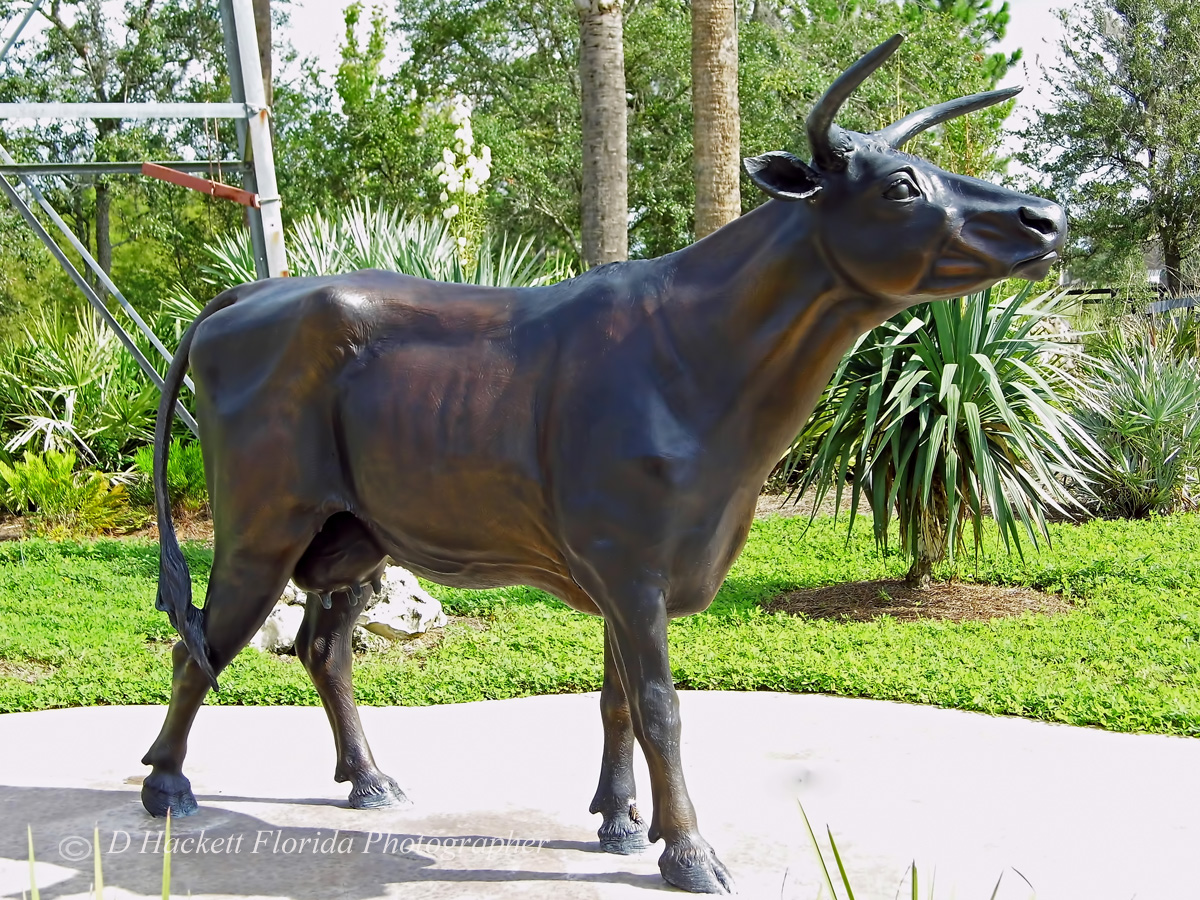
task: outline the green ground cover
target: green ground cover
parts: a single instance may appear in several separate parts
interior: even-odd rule
[[[960,578],[1059,592],[1073,601],[1070,613],[975,622],[873,620],[863,623],[811,620],[762,611],[761,604],[787,589],[902,575],[906,564],[899,554],[879,555],[865,527],[846,545],[844,524],[820,520],[805,534],[803,520],[774,518],[756,523],[749,543],[709,612],[671,624],[671,645],[677,684],[682,688],[820,692],[922,703],[1109,728],[1200,736],[1200,516],[1179,515],[1142,521],[1096,521],[1080,526],[1052,526],[1053,547],[1020,561],[988,542],[979,561],[960,564]],[[150,543],[112,540],[86,543],[17,542],[0,545],[0,712],[95,704],[161,703],[169,699],[169,650],[174,636],[164,615],[153,610],[158,548]],[[483,622],[450,625],[441,644],[413,654],[398,647],[365,657],[356,666],[356,694],[364,705],[427,704],[599,689],[601,672],[600,623],[528,588],[470,592],[430,586],[451,613]],[[209,702],[233,704],[316,704],[316,695],[296,659],[245,651],[222,677],[222,692]],[[212,553],[193,545],[187,549],[200,597]]]

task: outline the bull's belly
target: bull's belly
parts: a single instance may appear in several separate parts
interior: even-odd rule
[[[562,550],[552,532],[539,495],[531,489],[502,491],[488,490],[470,491],[462,478],[440,478],[428,472],[422,477],[384,491],[361,491],[355,513],[368,527],[387,554],[400,565],[429,580],[455,588],[484,589],[527,584],[553,594],[578,611],[597,614],[595,605],[571,578]]]

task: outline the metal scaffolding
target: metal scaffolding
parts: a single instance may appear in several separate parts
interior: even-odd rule
[[[195,179],[170,173],[206,172],[216,165],[241,171],[243,191],[209,183],[211,193],[241,202],[246,206],[258,278],[286,276],[288,272],[270,130],[270,112],[266,104],[251,0],[219,0],[233,103],[0,103],[0,119],[177,119],[181,118],[228,119],[235,120],[240,161],[169,161],[143,164],[105,162],[20,164],[0,145],[0,188],[90,303],[134,357],[141,370],[162,390],[162,378],[109,308],[76,267],[59,241],[49,232],[9,177],[24,186],[27,194],[109,294],[161,357],[169,363],[171,354],[54,209],[31,177],[39,175],[129,174],[145,173],[194,186]],[[2,60],[44,1],[33,0],[0,51]],[[177,416],[196,434],[196,422],[182,405],[177,403]]]

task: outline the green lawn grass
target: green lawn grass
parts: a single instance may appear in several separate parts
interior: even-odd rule
[[[959,577],[1061,592],[1075,603],[1069,613],[959,624],[941,621],[842,623],[764,613],[760,604],[787,589],[904,574],[905,563],[897,554],[880,555],[862,527],[847,545],[844,523],[819,520],[806,533],[804,520],[775,518],[756,523],[748,545],[709,612],[671,624],[671,649],[677,684],[682,688],[816,692],[914,702],[1108,728],[1200,736],[1200,516],[1182,515],[1141,522],[1116,521],[1052,527],[1053,547],[1021,558],[1004,554],[990,538],[979,560],[960,561]],[[147,543],[109,541],[75,544],[30,541],[0,545],[0,712],[95,704],[161,703],[169,699],[169,650],[174,637],[164,614],[153,610],[158,547]],[[485,619],[485,630],[452,624],[440,645],[411,655],[397,647],[359,660],[355,677],[359,702],[372,705],[441,703],[598,689],[601,675],[601,624],[529,588],[473,592],[430,586],[453,614]],[[231,704],[316,704],[316,695],[296,659],[245,651],[222,676],[222,691],[209,702]],[[188,548],[199,597],[212,555],[202,547]]]

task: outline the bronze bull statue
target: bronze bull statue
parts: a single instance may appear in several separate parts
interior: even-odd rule
[[[989,91],[930,107],[870,135],[843,131],[832,120],[845,99],[902,43],[898,35],[854,63],[825,93],[807,119],[813,162],[780,151],[745,160],[750,178],[774,199],[688,248],[661,258],[604,265],[553,287],[510,289],[438,283],[381,271],[257,282],[232,289],[212,300],[185,334],[166,380],[156,431],[155,476],[162,559],[157,607],[167,612],[183,639],[175,648],[172,698],[163,729],[142,762],[152,766],[141,793],[150,814],[188,815],[197,805],[182,767],[190,725],[215,677],[251,639],[291,578],[312,595],[295,645],[329,716],[336,744],[335,780],[351,783],[350,806],[368,809],[407,802],[396,782],[376,768],[352,696],[350,637],[359,600],[390,558],[433,582],[468,588],[531,584],[604,621],[603,754],[592,812],[603,814],[599,843],[605,851],[629,854],[663,838],[660,869],[667,882],[695,893],[732,891],[729,873],[699,831],[680,761],[680,718],[667,651],[667,620],[705,610],[746,541],[761,487],[855,338],[918,300],[958,297],[1010,277],[1044,277],[1065,241],[1065,213],[1054,203],[942,170],[897,148],[923,129],[1012,97],[1016,90]],[[173,405],[191,365],[215,531],[214,561],[203,611],[191,605],[189,574],[174,533],[165,481]],[[648,831],[636,804],[631,762],[635,736],[649,764],[653,805]]]

